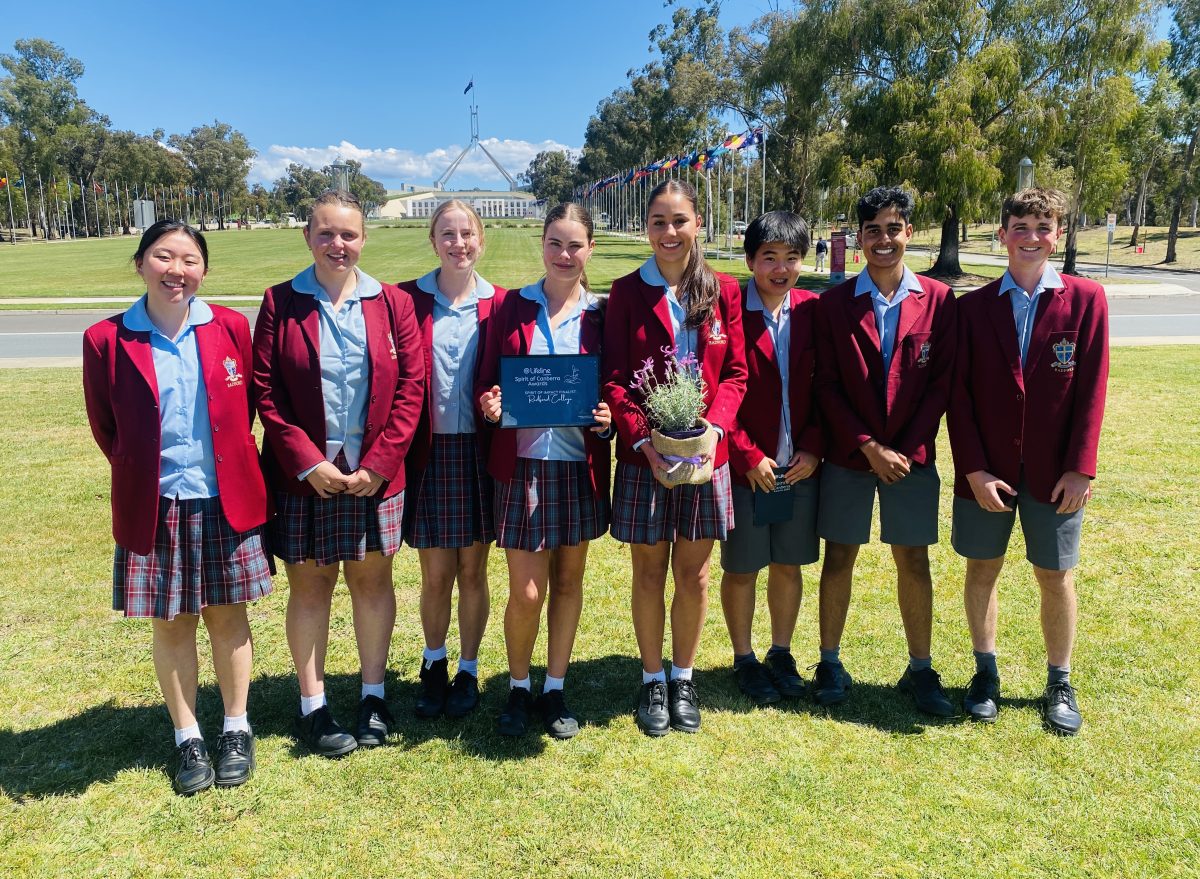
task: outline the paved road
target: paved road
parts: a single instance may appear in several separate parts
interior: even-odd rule
[[[70,365],[79,363],[83,330],[114,310],[100,311],[28,312],[0,312],[0,367]],[[1110,305],[1112,339],[1119,344],[1200,344],[1200,293],[1195,294],[1145,297],[1125,295],[1111,298]],[[257,313],[257,307],[240,309],[252,323]]]

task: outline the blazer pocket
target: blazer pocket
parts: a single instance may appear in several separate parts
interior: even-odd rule
[[[932,353],[931,332],[917,332],[908,334],[903,341],[902,364],[907,367],[919,369],[927,368],[931,360]]]
[[[1073,379],[1077,362],[1077,351],[1078,331],[1055,331],[1051,334],[1041,355],[1041,359],[1051,375],[1058,376],[1065,380]]]

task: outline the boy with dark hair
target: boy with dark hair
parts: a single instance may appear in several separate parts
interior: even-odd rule
[[[817,472],[822,444],[812,393],[815,352],[812,339],[817,294],[794,288],[810,240],[805,220],[791,212],[773,211],[756,218],[745,231],[744,250],[752,276],[743,289],[742,323],[749,374],[747,389],[729,439],[735,525],[721,545],[721,601],[733,648],[735,677],[742,692],[759,706],[806,692],[790,648],[802,597],[801,565],[817,561],[820,545],[816,536]],[[763,663],[757,659],[751,643],[757,576],[764,567],[768,568],[767,596],[773,642]]]
[[[821,294],[817,310],[817,367],[815,385],[825,431],[825,460],[821,471],[817,533],[826,540],[819,604],[821,651],[812,687],[813,700],[824,706],[845,701],[852,682],[840,660],[840,643],[849,607],[854,566],[861,545],[868,542],[875,497],[879,496],[881,541],[890,545],[897,570],[897,595],[910,657],[898,685],[924,713],[949,717],[954,711],[931,660],[932,586],[927,546],[937,542],[939,479],[935,465],[935,438],[950,395],[956,343],[955,300],[948,285],[914,274],[903,264],[905,249],[912,235],[913,197],[898,187],[877,187],[858,201],[858,241],[866,260],[866,270]]]
[[[965,605],[977,667],[963,704],[975,721],[994,722],[1001,688],[996,661],[997,581],[1017,513],[1041,597],[1041,620],[1049,671],[1041,705],[1046,726],[1057,734],[1074,735],[1083,723],[1068,672],[1077,616],[1072,567],[1077,565],[1083,512],[1094,479],[1108,373],[1107,305],[1103,288],[1093,281],[1057,273],[1049,261],[1061,232],[1067,201],[1057,190],[1030,187],[1009,197],[1003,205],[1000,239],[1009,253],[1008,269],[1000,279],[962,297],[959,304],[959,340],[955,384],[948,420],[955,470],[952,544],[966,558]]]

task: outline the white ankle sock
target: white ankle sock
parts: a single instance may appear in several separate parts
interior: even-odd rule
[[[225,715],[224,719],[222,733],[234,732],[249,732],[251,728],[248,722],[248,714],[244,713],[238,716],[233,716]]]
[[[327,704],[326,697],[323,689],[321,692],[309,697],[301,695],[300,706],[300,712],[302,716],[306,716]]]
[[[194,738],[198,738],[202,739],[202,735],[198,724],[194,724],[186,728],[174,730],[175,744],[177,747],[187,740]]]
[[[531,690],[531,681],[528,675],[522,680],[518,680],[514,678],[510,677],[510,689],[522,688],[527,690]]]
[[[385,682],[381,682],[374,684],[369,684],[363,681],[361,685],[361,692],[360,699],[364,699],[370,696],[374,696],[380,699],[385,699]]]
[[[544,682],[543,693],[549,692],[553,690],[564,690],[564,685],[565,677],[554,677],[547,674]]]
[[[457,670],[461,672],[465,671],[475,677],[478,677],[478,658],[469,660],[459,657]]]
[[[435,649],[427,646],[423,650],[423,661],[426,668],[430,668],[432,663],[447,657],[447,649],[444,643],[441,647]]]
[[[642,676],[642,681],[643,685],[652,681],[666,682],[666,676],[665,671],[660,669],[658,672],[648,672],[643,669]]]
[[[691,667],[683,668],[672,665],[670,676],[670,680],[692,680],[693,668]]]

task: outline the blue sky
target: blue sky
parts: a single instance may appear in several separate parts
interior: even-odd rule
[[[157,127],[174,134],[220,118],[244,133],[259,153],[250,180],[270,182],[293,160],[320,167],[338,155],[363,161],[366,171],[392,189],[401,183],[428,183],[439,176],[469,140],[469,99],[462,90],[473,77],[478,101],[481,138],[515,176],[541,148],[580,148],[588,121],[599,101],[625,82],[626,71],[649,61],[648,33],[673,12],[659,0],[607,0],[603,3],[559,2],[368,2],[359,4],[201,0],[181,4],[59,1],[10,4],[2,19],[5,33],[0,52],[11,52],[14,39],[40,37],[53,41],[86,65],[78,86],[81,96],[119,128],[148,133]],[[476,149],[450,181],[450,188],[503,185],[503,179]],[[725,0],[722,13],[726,27],[750,22],[767,11],[769,0]]]

